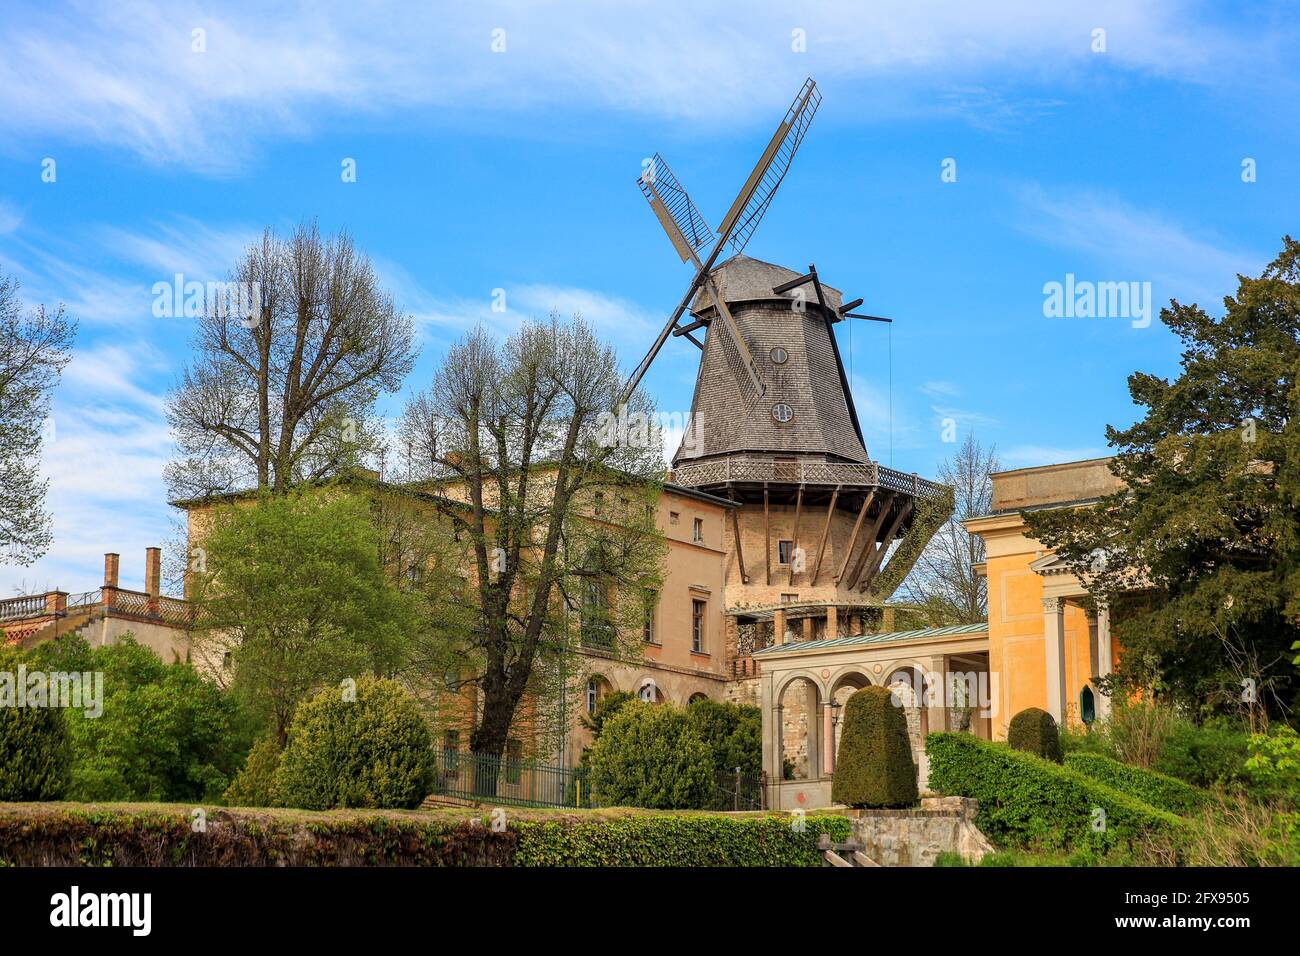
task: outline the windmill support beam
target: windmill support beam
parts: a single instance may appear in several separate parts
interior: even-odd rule
[[[824,527],[819,541],[813,574],[810,580],[810,586],[815,586],[819,573],[826,544],[840,489],[837,485],[833,492],[826,515]]]
[[[852,557],[861,528],[869,507],[874,497],[875,489],[872,489],[865,497],[852,531],[843,562],[835,579],[837,585],[841,582],[848,567],[849,562]]]
[[[788,584],[793,585],[796,564],[799,551],[799,531],[802,505],[803,489],[802,484],[797,491],[792,545],[789,563],[789,575]]]
[[[875,556],[878,552],[877,543],[882,526],[892,511],[893,499],[882,501],[879,512],[866,537],[861,555],[854,564],[852,573],[849,577],[848,587],[852,589],[858,581],[869,558],[874,561]]]
[[[866,590],[879,572],[881,563],[898,530],[912,511],[914,504],[910,498],[891,522],[879,549],[866,569],[861,589]]]
[[[731,514],[735,551],[737,558],[738,566],[743,584],[749,584],[749,577],[746,570],[743,553],[743,546],[738,518],[738,508],[730,508]]]

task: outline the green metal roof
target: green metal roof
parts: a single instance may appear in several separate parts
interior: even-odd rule
[[[755,651],[754,656],[792,650],[836,649],[877,644],[900,643],[942,637],[957,637],[987,633],[987,623],[970,624],[871,634],[803,642],[793,642],[771,646]]]

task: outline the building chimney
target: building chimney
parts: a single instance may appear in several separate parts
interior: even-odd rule
[[[105,553],[104,576],[103,586],[109,588],[117,589],[119,581],[119,577],[120,555],[116,553]]]
[[[145,590],[148,595],[157,598],[160,594],[160,565],[161,549],[156,547],[146,548],[145,577]]]

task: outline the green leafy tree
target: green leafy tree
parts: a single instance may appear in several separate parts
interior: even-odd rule
[[[688,720],[709,749],[713,759],[715,772],[733,772],[739,767],[742,775],[757,776],[761,771],[761,710],[756,707],[704,699],[690,703],[687,709]]]
[[[276,770],[273,788],[275,798],[284,805],[319,810],[343,807],[416,808],[430,791],[434,773],[432,742],[428,726],[415,701],[395,681],[366,678],[358,682],[353,695],[336,688],[326,689],[304,701],[297,709],[287,743]]]
[[[95,707],[67,708],[65,713],[72,753],[68,798],[87,801],[108,800],[181,801],[215,799],[227,785],[247,750],[248,736],[234,700],[187,663],[163,663],[153,652],[126,635],[115,643],[91,649],[83,638],[70,636],[37,647],[28,655],[28,666],[50,672],[102,673],[102,702]]]
[[[601,806],[629,806],[659,809],[707,808],[712,798],[714,782],[713,757],[685,711],[667,704],[655,705],[636,701],[626,705],[605,723],[599,738],[591,748],[589,777],[594,801]]]
[[[48,482],[40,477],[40,456],[43,444],[43,426],[48,416],[53,389],[69,359],[77,324],[66,317],[62,307],[50,313],[42,307],[26,313],[18,297],[19,285],[14,278],[0,274],[0,563],[30,564],[42,556],[51,542],[50,518],[43,506]]]
[[[269,735],[259,739],[251,748],[244,766],[239,771],[223,795],[225,803],[232,806],[261,807],[278,806],[279,802],[275,787],[275,780],[282,753],[281,749],[275,736]]]
[[[189,578],[189,593],[195,612],[195,656],[222,672],[232,689],[267,720],[282,746],[295,708],[308,693],[322,686],[368,675],[386,676],[399,672],[407,661],[411,637],[419,627],[419,605],[395,585],[381,564],[379,537],[366,500],[336,487],[299,489],[215,508],[199,541],[201,565]]]
[[[1275,716],[1293,708],[1299,681],[1289,651],[1300,636],[1300,278],[1300,244],[1286,236],[1281,254],[1256,278],[1239,277],[1237,295],[1225,298],[1223,317],[1212,317],[1198,306],[1172,302],[1160,319],[1183,343],[1181,370],[1174,380],[1139,372],[1129,377],[1129,393],[1145,414],[1129,428],[1107,427],[1107,439],[1117,450],[1109,468],[1126,486],[1089,508],[1040,511],[1026,514],[1032,536],[1057,550],[1084,578],[1092,595],[1109,600],[1115,632],[1123,647],[1115,682],[1124,687],[1149,689],[1191,709],[1222,711],[1257,702]]]

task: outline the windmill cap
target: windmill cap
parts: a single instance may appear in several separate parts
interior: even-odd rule
[[[815,287],[811,281],[783,293],[774,293],[773,288],[805,274],[772,263],[737,254],[719,264],[712,270],[711,275],[722,299],[729,304],[738,302],[764,300],[794,300],[802,292],[805,302],[815,306],[818,302]],[[701,289],[696,295],[691,307],[692,314],[697,315],[712,310],[712,300],[707,290]],[[821,282],[827,306],[832,310],[838,309],[842,303],[841,291]]]

